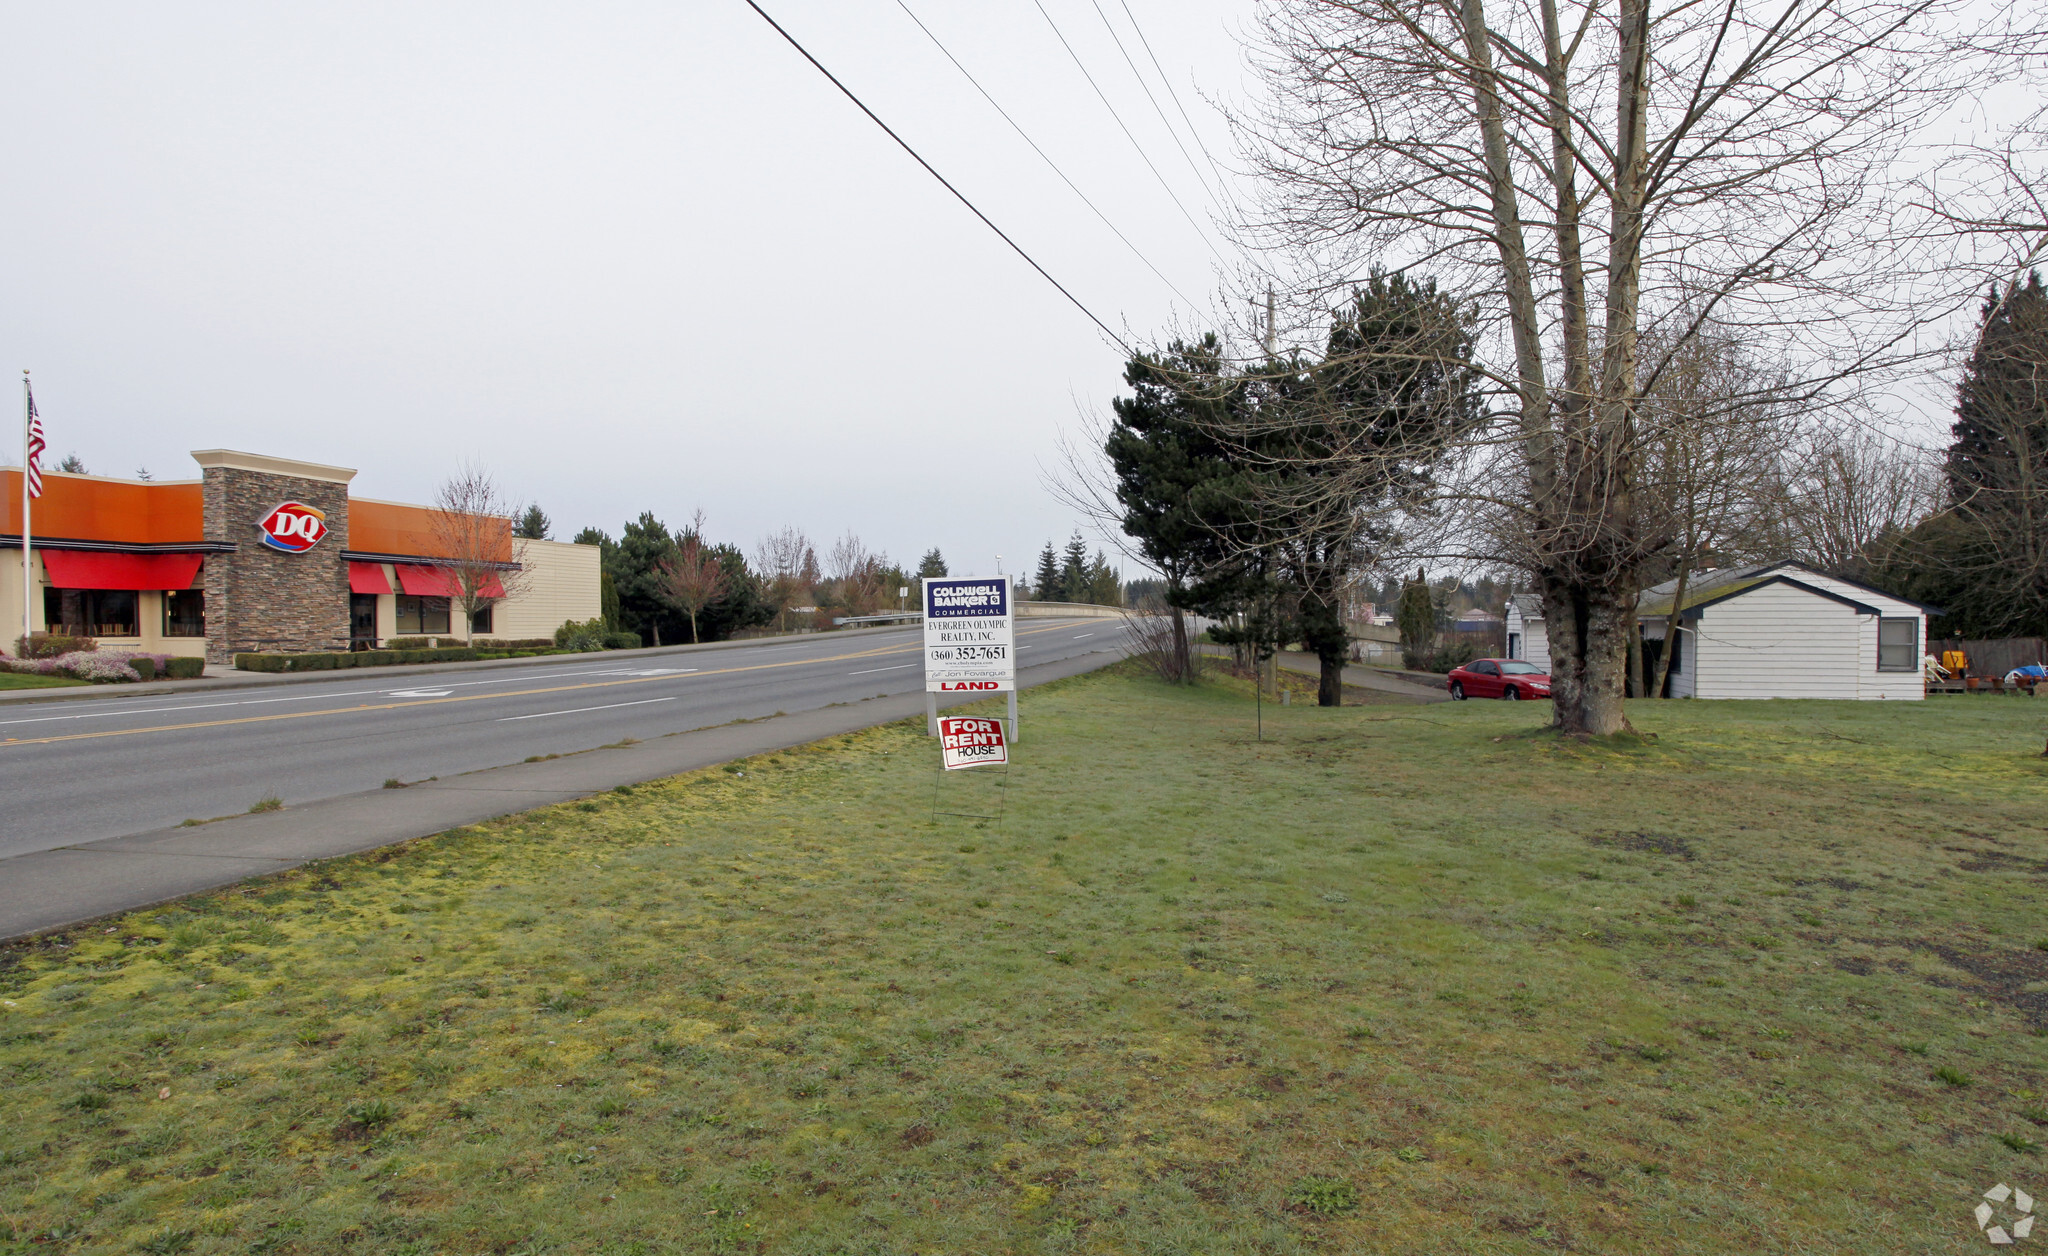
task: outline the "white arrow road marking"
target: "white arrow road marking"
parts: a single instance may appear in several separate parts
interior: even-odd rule
[[[496,722],[503,722],[542,718],[555,715],[579,713],[673,701],[674,697],[659,698],[599,706],[537,713],[511,717],[502,717]]]

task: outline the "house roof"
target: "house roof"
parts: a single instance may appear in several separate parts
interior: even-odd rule
[[[1699,608],[1770,583],[1782,581],[1812,592],[1824,594],[1871,614],[1880,614],[1878,608],[1832,593],[1816,585],[1796,578],[1801,574],[1817,576],[1914,607],[1928,614],[1941,614],[1941,610],[1855,580],[1820,572],[1807,564],[1788,560],[1747,567],[1712,570],[1693,574],[1688,580],[1683,604],[1677,608],[1681,618],[1691,618]],[[1674,579],[1648,588],[1640,596],[1637,609],[1638,618],[1666,618],[1672,613],[1672,600],[1678,582]]]
[[[1519,593],[1510,595],[1509,602],[1520,614],[1525,621],[1540,621],[1545,617],[1540,596],[1534,593]]]
[[[1784,585],[1796,588],[1813,595],[1845,605],[1863,614],[1879,616],[1883,613],[1879,608],[1782,574],[1774,574],[1759,579],[1737,581],[1723,586],[1711,596],[1695,603],[1689,592],[1680,615],[1681,620],[1697,620],[1706,607],[1773,585]]]

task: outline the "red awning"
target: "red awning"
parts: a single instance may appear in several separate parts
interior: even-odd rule
[[[387,594],[393,592],[381,564],[350,560],[348,564],[351,594]]]
[[[188,553],[142,555],[42,549],[37,552],[42,557],[51,587],[66,589],[109,590],[189,590],[201,566],[203,555]]]
[[[413,564],[394,564],[403,590],[406,594],[457,598],[461,597],[458,575],[453,568],[435,565]],[[487,572],[481,579],[477,592],[481,598],[504,599],[505,593],[500,576]]]
[[[414,564],[394,564],[403,592],[410,595],[453,597],[460,596],[452,570],[443,566]]]

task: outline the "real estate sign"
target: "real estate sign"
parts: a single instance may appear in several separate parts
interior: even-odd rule
[[[1002,721],[993,719],[953,717],[944,717],[939,720],[943,768],[949,770],[981,766],[1007,765],[1007,748]]]
[[[985,578],[937,578],[924,580],[924,662],[928,693],[1015,691],[1014,642],[1010,577]]]

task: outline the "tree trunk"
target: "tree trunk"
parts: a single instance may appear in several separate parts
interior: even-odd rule
[[[696,614],[694,610],[688,613],[688,620],[690,625],[691,635],[691,643],[695,644],[699,642]]]
[[[1634,607],[1632,604],[1624,630],[1627,635],[1628,649],[1626,665],[1627,671],[1625,695],[1630,698],[1641,698],[1646,692],[1644,682],[1644,663],[1641,634]]]
[[[1551,627],[1553,726],[1560,732],[1575,735],[1606,736],[1630,730],[1625,711],[1623,688],[1627,643],[1628,598],[1622,590],[1546,581],[1544,591],[1546,621]]]
[[[1193,679],[1190,645],[1183,610],[1176,605],[1171,607],[1173,635],[1174,664],[1176,679],[1179,683],[1191,683]]]
[[[1322,707],[1340,707],[1342,703],[1342,678],[1345,662],[1341,657],[1335,659],[1325,656],[1320,658],[1318,697],[1318,705]]]
[[[1681,605],[1687,589],[1690,562],[1680,567],[1672,599],[1671,612],[1667,620],[1663,649],[1661,653],[1655,683],[1649,692],[1659,699],[1669,697],[1668,687],[1673,661],[1677,652]]]

